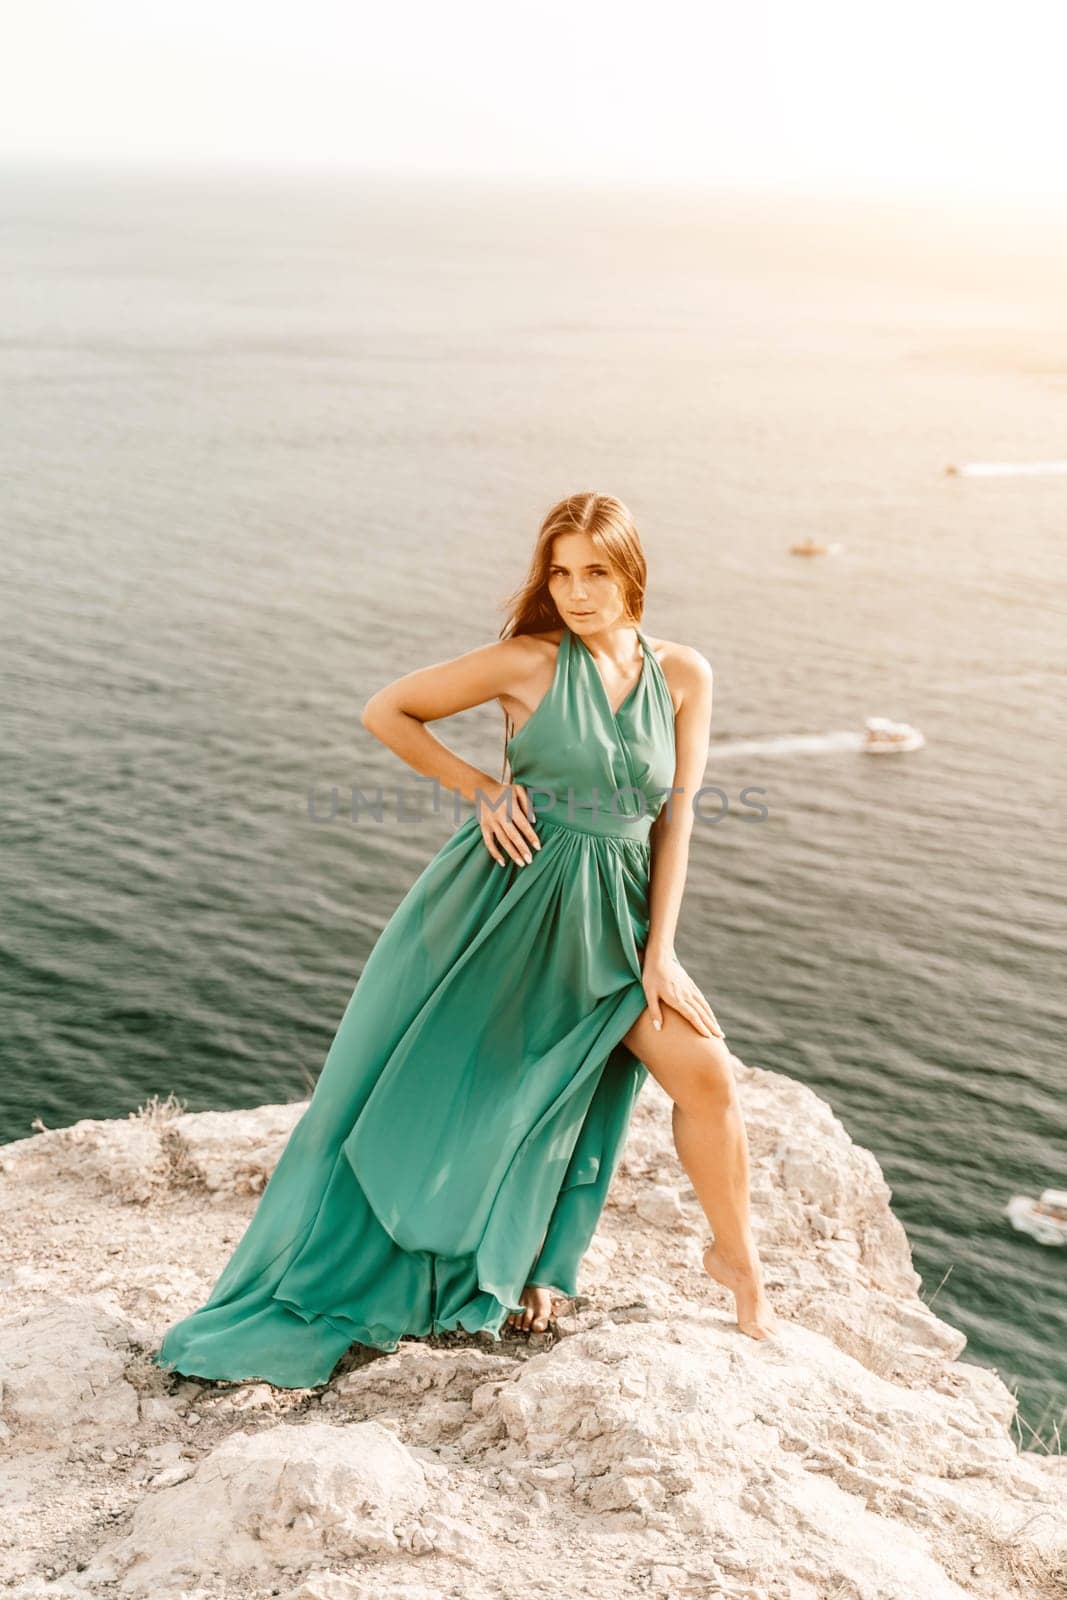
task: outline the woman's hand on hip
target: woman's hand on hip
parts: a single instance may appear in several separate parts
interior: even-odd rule
[[[520,784],[503,784],[495,781],[483,790],[476,801],[476,813],[486,847],[493,859],[501,865],[506,864],[501,849],[519,865],[528,864],[532,859],[531,851],[540,849],[541,841],[533,824],[533,809],[525,787]],[[488,803],[481,797],[488,796]]]

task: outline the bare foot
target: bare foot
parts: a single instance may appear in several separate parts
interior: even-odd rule
[[[521,1296],[524,1311],[512,1313],[506,1320],[508,1325],[529,1331],[542,1332],[547,1329],[552,1307],[553,1297],[551,1290],[542,1286],[526,1285]]]
[[[759,1340],[774,1336],[779,1330],[777,1318],[767,1298],[758,1269],[738,1267],[723,1256],[716,1244],[711,1243],[703,1251],[703,1262],[705,1269],[715,1280],[734,1293],[739,1329],[750,1337]]]

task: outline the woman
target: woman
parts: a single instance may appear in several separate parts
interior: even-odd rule
[[[776,1332],[748,1219],[748,1149],[727,1046],[710,1004],[673,955],[697,793],[706,763],[712,694],[712,668],[696,649],[647,638],[639,627],[647,568],[629,511],[610,495],[580,494],[559,502],[543,521],[529,572],[500,641],[397,679],[366,701],[362,723],[409,765],[475,806],[418,877],[376,941],[340,1023],[308,1107],[294,1129],[250,1222],[204,1306],[169,1329],[153,1359],[188,1375],[306,1387],[324,1382],[353,1341],[395,1351],[402,1335],[547,1327],[554,1289],[570,1296],[617,1166],[635,1097],[649,1071],[672,1098],[675,1146],[715,1236],[702,1257],[708,1274],[733,1291],[739,1328],[757,1340]],[[496,781],[446,748],[425,724],[494,699],[504,708],[506,781]]]

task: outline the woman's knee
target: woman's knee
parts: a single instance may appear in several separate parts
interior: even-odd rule
[[[678,1014],[665,1009],[665,1025],[662,1031],[653,1029],[650,1014],[646,1008],[626,1037],[626,1042],[674,1101],[686,1110],[707,1112],[726,1109],[736,1098],[736,1082],[733,1067],[733,1055],[723,1039],[702,1034],[689,1022]]]
[[[684,1097],[676,1097],[683,1108],[707,1111],[721,1111],[730,1107],[737,1099],[736,1083],[732,1063],[732,1055],[721,1040],[702,1039],[694,1049],[692,1058],[684,1075]]]

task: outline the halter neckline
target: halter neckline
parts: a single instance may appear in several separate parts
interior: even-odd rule
[[[583,639],[565,624],[567,634],[580,645],[590,668],[599,683],[603,696],[604,704],[613,723],[617,723],[619,716],[644,683],[648,668],[651,651],[647,641],[640,627],[635,622],[633,625],[641,646],[641,668],[637,678],[616,709],[612,709],[608,691],[601,673],[591,652]]]
[[[589,649],[575,632],[563,623],[550,686],[521,727],[513,731],[505,746],[505,760],[510,763],[514,746],[525,742],[528,730],[535,730],[557,707],[567,716],[567,700],[571,700],[570,716],[581,716],[581,708],[574,700],[576,682],[588,672],[596,673],[597,687],[579,697],[588,701],[588,711],[598,708],[598,716],[609,725],[614,735],[625,744],[628,734],[627,724],[635,717],[640,721],[639,708],[648,707],[654,701],[665,706],[664,716],[670,723],[673,738],[673,705],[662,669],[641,627],[633,623],[642,647],[642,667],[637,679],[616,711],[611,709],[606,686]],[[574,649],[575,639],[581,648]]]

